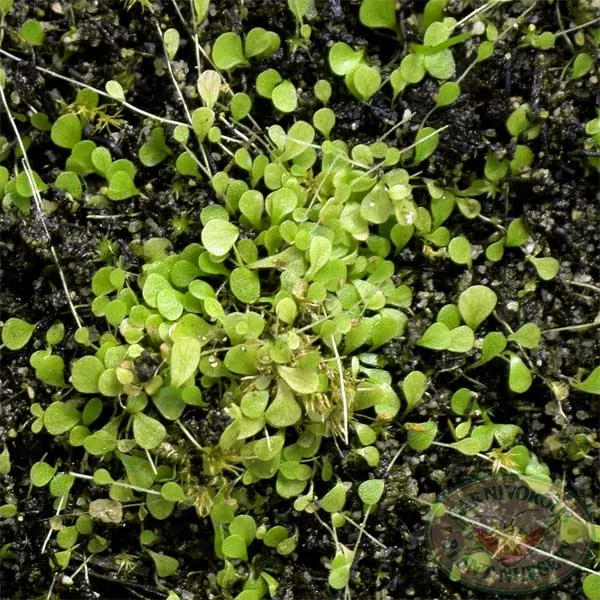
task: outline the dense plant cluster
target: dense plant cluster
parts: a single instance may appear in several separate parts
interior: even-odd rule
[[[533,176],[534,146],[546,117],[518,99],[505,118],[512,154],[487,149],[470,180],[430,175],[426,168],[447,126],[428,125],[429,118],[461,100],[461,85],[517,26],[524,29],[521,42],[542,53],[558,45],[558,34],[523,27],[528,8],[506,25],[493,19],[500,2],[489,1],[458,20],[445,14],[446,0],[430,0],[411,25],[415,38],[390,68],[369,57],[369,49],[334,40],[326,56],[332,75],[301,91],[268,61],[285,44],[291,54],[309,52],[318,8],[307,0],[287,1],[296,26],[287,39],[262,27],[218,33],[208,46],[198,41],[211,17],[208,0],[193,0],[189,20],[199,62],[194,90],[178,78],[184,29],[157,19],[162,54],[155,66],[174,85],[180,110],[179,117],[156,115],[128,99],[133,82],[126,71],[100,83],[83,81],[40,67],[46,76],[58,78],[73,92],[55,117],[38,110],[11,109],[10,77],[2,73],[2,102],[16,141],[1,147],[0,186],[3,210],[25,220],[50,215],[59,208],[46,192],[62,193],[73,215],[84,208],[112,219],[151,196],[154,176],[170,177],[176,198],[199,186],[210,190],[210,201],[198,208],[199,224],[181,210],[171,220],[171,233],[132,241],[128,260],[107,237],[97,248],[101,265],[89,277],[89,310],[68,302],[73,319],[62,317],[44,330],[16,315],[7,315],[1,333],[3,346],[26,357],[44,393],[31,398],[31,431],[67,449],[80,468],[42,456],[30,469],[31,486],[48,492],[54,510],[43,549],[53,548],[49,563],[72,583],[93,556],[111,553],[111,532],[122,526],[135,529],[140,544],[136,555],[117,554],[119,570],[132,570],[147,558],[153,564],[159,588],[172,600],[181,597],[169,579],[181,573],[181,561],[163,548],[154,524],[180,514],[205,523],[218,568],[209,577],[212,593],[239,600],[276,597],[279,579],[260,555],[293,556],[303,534],[294,521],[275,521],[265,505],[270,494],[303,518],[316,520],[331,541],[331,554],[322,558],[329,587],[350,597],[362,540],[384,549],[368,522],[385,500],[387,476],[403,450],[418,456],[443,447],[517,475],[540,493],[556,494],[556,477],[523,438],[520,425],[496,419],[479,390],[478,373],[493,360],[506,383],[507,393],[525,394],[537,377],[560,408],[570,391],[600,395],[600,366],[586,364],[579,377],[560,380],[545,375],[533,353],[543,347],[545,332],[533,318],[511,327],[497,310],[499,284],[477,275],[477,266],[502,263],[507,254],[523,257],[523,297],[558,277],[560,266],[523,214],[487,217],[486,201],[506,194],[510,184]],[[426,80],[435,90],[435,103],[421,123],[413,123],[411,109],[383,135],[367,142],[336,137],[335,90],[365,104],[380,93],[393,102]],[[464,275],[457,294],[422,318],[412,270],[401,257],[410,248],[428,261],[441,261]],[[409,366],[399,374],[388,353],[408,362],[407,343],[454,362],[448,418],[429,410],[432,372]],[[363,26],[403,39],[393,0],[363,0],[357,12]],[[11,53],[3,52],[4,69],[45,45],[44,26],[31,17],[10,33]],[[600,30],[591,28],[565,73],[574,83],[595,73]],[[128,113],[144,119],[143,136],[133,154],[103,141],[127,127]],[[598,170],[599,117],[588,121],[581,142],[581,169]],[[593,435],[579,430],[564,441],[569,460],[583,461],[598,444]],[[37,143],[49,146],[61,159],[51,178],[38,174],[32,155]],[[338,454],[361,464],[362,480],[351,482],[340,465]],[[269,100],[279,119],[265,127],[254,105]],[[0,517],[9,520],[19,515],[21,499],[4,497]],[[600,540],[597,526],[563,516],[584,537]],[[189,416],[215,425],[210,443],[189,425]],[[150,0],[129,0],[121,10],[154,12],[157,7]],[[394,436],[401,444],[396,455],[382,463],[382,443]],[[588,598],[597,599],[598,574],[588,573],[583,585]],[[469,240],[469,223],[487,228],[483,243]],[[0,458],[0,475],[11,472],[6,444]],[[11,16],[11,1],[0,2],[3,21]],[[0,560],[11,561],[11,541],[6,540]],[[296,116],[309,95],[313,111]],[[598,322],[573,325],[583,332]],[[62,275],[59,255],[50,253]]]

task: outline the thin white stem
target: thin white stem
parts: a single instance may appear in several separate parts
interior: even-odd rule
[[[137,491],[152,495],[162,496],[160,495],[162,494],[158,491],[129,484],[124,483],[119,481],[112,481],[109,485],[114,485],[120,487]],[[94,481],[94,477],[76,472],[69,472],[70,475],[76,478],[92,481]]]
[[[574,562],[560,556],[551,553],[530,545],[523,541],[519,541],[519,545],[524,547],[533,552],[549,558],[551,558],[590,574],[600,576],[600,571],[595,571],[583,565]],[[504,532],[470,518],[466,517],[447,508],[446,513],[452,517],[490,532],[497,536],[514,542],[514,537]],[[428,502],[419,498],[415,497],[414,500],[424,505],[431,506]]]
[[[341,361],[333,334],[330,337],[336,361],[340,383],[340,392],[342,400],[343,412],[343,438],[346,445],[348,445],[349,438],[348,433],[348,405],[345,387],[343,370]]]
[[[600,293],[600,287],[590,284],[584,282],[580,282],[571,280],[569,281],[565,281],[566,284],[569,285],[577,286],[592,290],[593,291],[597,293]]]
[[[190,441],[199,451],[203,451],[202,447],[180,421],[181,420],[177,419],[176,422],[184,434]]]
[[[23,157],[22,163],[28,182],[33,194],[34,202],[40,218],[52,258],[57,268],[66,299],[70,309],[78,328],[83,326],[73,303],[63,270],[60,264],[57,253],[54,247],[51,243],[51,236],[47,228],[44,216],[41,198],[33,177],[33,173],[23,141],[6,99],[3,86],[0,86],[0,97]]]
[[[344,512],[343,517],[348,521],[354,526],[362,533],[374,543],[383,549],[387,549],[387,546],[380,541],[363,528],[366,524],[366,520],[364,520],[362,525],[357,523],[351,518],[346,514]],[[368,516],[368,508],[366,514]],[[355,553],[357,548],[355,547]]]
[[[589,26],[600,21],[600,17],[597,17],[587,22],[582,24],[560,32],[562,34],[568,34],[579,30]]]
[[[77,87],[88,89],[95,92],[100,96],[104,97],[119,103],[130,110],[140,115],[163,123],[178,126],[190,127],[185,123],[156,115],[143,110],[135,106],[124,100],[119,100],[114,98],[104,91],[66,76],[62,75],[40,66],[34,65],[35,69],[52,77],[68,82]],[[22,62],[22,59],[0,48],[0,54],[7,56],[9,58],[18,62]]]

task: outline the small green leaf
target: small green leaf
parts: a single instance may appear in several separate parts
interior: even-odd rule
[[[163,498],[168,501],[176,503],[177,502],[181,502],[185,500],[185,495],[183,490],[181,486],[175,482],[171,481],[163,484],[160,491]]]
[[[509,370],[509,386],[512,391],[516,393],[524,393],[531,387],[532,381],[532,376],[530,371],[521,358],[517,355],[511,352],[508,353],[510,359]]]
[[[445,324],[440,322],[437,322],[430,325],[417,342],[418,345],[435,350],[445,350],[450,346],[451,340],[451,332]]]
[[[164,578],[172,575],[176,573],[180,563],[174,558],[161,553],[157,553],[147,549],[146,551],[149,553],[154,563],[157,575]]]
[[[466,324],[474,331],[478,328],[481,323],[491,314],[495,307],[497,302],[497,296],[495,292],[486,286],[480,285],[476,285],[468,288],[459,295],[458,307],[462,317]]]
[[[573,383],[572,387],[580,391],[586,392],[591,394],[600,395],[600,366],[597,366],[588,376],[588,377],[579,383]]]
[[[12,504],[5,504],[0,506],[0,518],[13,518],[17,514],[18,510],[16,505]]]
[[[448,252],[451,260],[455,263],[461,265],[465,265],[470,268],[472,264],[472,249],[469,240],[463,236],[453,237],[448,246]]]
[[[242,536],[238,534],[232,534],[224,539],[221,548],[222,552],[226,557],[245,561],[248,560],[247,547],[246,542]]]
[[[407,442],[410,448],[418,452],[422,452],[431,446],[437,434],[437,423],[433,421],[428,421],[423,423],[406,423],[405,426],[408,430],[407,437]]]
[[[240,232],[237,226],[225,220],[215,218],[207,222],[204,227],[201,234],[202,243],[208,252],[218,257],[226,256],[235,243],[239,236]]]
[[[117,201],[124,200],[139,194],[139,192],[134,183],[132,176],[127,171],[117,171],[110,177],[107,195],[110,200]]]
[[[583,591],[586,596],[587,600],[600,600],[600,575],[596,574],[587,574],[583,580]]]
[[[516,137],[527,130],[531,125],[527,117],[527,114],[529,110],[529,104],[523,104],[515,109],[509,116],[506,122],[506,126],[509,133],[514,137]]]
[[[42,487],[48,484],[56,472],[56,467],[51,467],[48,463],[41,461],[33,464],[30,470],[30,475],[31,483],[36,487]]]
[[[365,481],[360,484],[358,488],[358,493],[359,497],[363,503],[369,506],[377,504],[383,494],[385,482],[383,479],[370,479],[372,480]]]
[[[456,69],[453,55],[450,49],[447,48],[433,54],[426,54],[423,59],[425,68],[431,76],[439,80],[446,80],[454,77]]]
[[[229,284],[231,291],[236,298],[242,302],[247,304],[251,304],[257,301],[260,296],[260,281],[257,272],[244,267],[238,267],[231,272],[229,280]]]
[[[98,382],[105,368],[102,362],[96,356],[84,356],[73,363],[71,371],[71,381],[76,390],[80,392],[89,394],[98,393]]]
[[[178,337],[173,343],[170,354],[171,376],[171,386],[175,388],[179,388],[191,377],[197,372],[201,354],[201,344],[199,340],[192,337]]]
[[[43,416],[44,426],[51,435],[59,435],[68,431],[80,422],[81,414],[72,403],[57,401],[50,404],[45,411]]]
[[[297,104],[297,98],[296,89],[292,82],[288,80],[284,80],[274,88],[271,95],[271,99],[275,107],[283,113],[290,113],[296,110]]]
[[[414,84],[418,83],[422,80],[426,73],[424,65],[423,56],[419,54],[410,53],[403,58],[399,67],[401,76],[403,80],[409,83]]]
[[[197,85],[199,93],[204,103],[208,108],[212,109],[216,103],[220,94],[221,88],[221,76],[216,71],[209,69],[204,69],[199,77]]]
[[[196,25],[199,25],[205,18],[208,12],[210,4],[210,0],[193,0],[193,4],[196,17]]]
[[[427,388],[427,377],[420,371],[411,371],[405,378],[402,383],[402,389],[407,405],[404,414],[406,414],[411,411],[421,400]]]
[[[316,392],[319,387],[319,378],[317,372],[314,370],[302,368],[291,367],[280,365],[276,368],[279,375],[289,386],[292,390],[300,394],[311,394]]]
[[[231,97],[230,104],[231,117],[238,122],[250,114],[252,107],[252,101],[249,95],[243,92],[238,92]]]
[[[195,109],[192,113],[192,128],[201,143],[204,141],[214,123],[215,118],[215,114],[213,110],[207,107],[202,107]]]
[[[295,398],[290,388],[285,382],[280,380],[277,386],[277,392],[275,397],[264,414],[267,421],[271,426],[279,428],[295,425],[300,419],[302,415],[302,410]]]
[[[445,82],[440,88],[436,100],[436,105],[439,107],[444,107],[453,104],[460,95],[461,90],[460,85],[456,82]]]
[[[311,2],[310,0],[287,0],[288,6],[293,15],[299,23],[302,19],[308,12],[310,8]]]
[[[541,331],[538,326],[533,323],[526,323],[515,332],[508,337],[508,341],[515,341],[525,348],[532,349],[536,348],[539,344],[541,337]]]
[[[150,140],[142,145],[139,151],[139,158],[141,163],[147,167],[152,167],[160,163],[172,153],[166,144],[164,128],[160,127],[156,127],[151,131]]]
[[[242,40],[238,34],[233,32],[227,32],[220,35],[214,43],[212,51],[212,56],[214,63],[218,69],[225,70],[231,70],[241,66],[246,66],[249,64],[243,52]]]
[[[255,520],[251,515],[238,515],[233,519],[229,525],[229,534],[238,535],[243,538],[246,544],[249,545],[256,538],[257,526]]]
[[[6,444],[4,444],[3,450],[0,454],[0,475],[5,475],[9,473],[11,468],[10,455]]]
[[[348,585],[350,577],[350,564],[344,564],[344,565],[334,568],[330,572],[328,578],[328,585],[333,589],[339,590],[343,589]]]
[[[433,127],[424,127],[419,130],[415,138],[415,145],[414,164],[418,164],[428,158],[434,152],[438,145],[439,141],[439,135]]]
[[[271,55],[279,49],[281,42],[279,35],[275,32],[266,30],[261,27],[255,27],[247,33],[244,44],[245,54],[247,58],[261,58]]]
[[[159,421],[140,412],[134,414],[133,423],[133,431],[134,437],[138,445],[143,449],[150,450],[160,445],[166,436],[166,429]]]
[[[331,85],[328,81],[324,79],[320,79],[315,83],[314,88],[314,92],[316,97],[322,104],[326,105],[329,101],[331,97],[332,91]]]
[[[352,85],[361,100],[367,101],[378,91],[381,85],[381,74],[376,68],[365,65],[361,65],[351,72]]]
[[[39,46],[44,44],[45,33],[42,25],[39,21],[32,19],[27,19],[20,28],[20,33],[27,43],[33,46]]]
[[[454,352],[461,353],[470,351],[474,347],[475,337],[473,331],[470,327],[464,325],[455,328],[451,330],[451,340],[447,350]]]
[[[343,42],[336,42],[330,49],[328,56],[329,63],[332,70],[336,75],[343,76],[350,72],[358,65],[362,58],[364,53],[362,50],[356,51],[352,49],[349,45]]]
[[[495,357],[500,355],[506,347],[506,337],[500,332],[489,332],[484,338],[482,348],[482,355],[480,359],[473,364],[473,367],[482,365],[488,362]]]
[[[542,50],[548,50],[554,47],[556,39],[555,34],[549,31],[546,31],[534,36],[532,39],[532,47]]]
[[[452,395],[451,402],[452,411],[458,415],[465,415],[469,412],[474,411],[477,405],[476,400],[477,395],[471,390],[467,388],[461,388]]]
[[[257,419],[264,413],[268,403],[269,395],[267,391],[250,391],[243,395],[240,404],[240,408],[245,416],[251,419]]]
[[[4,323],[1,334],[2,343],[10,350],[19,350],[27,344],[33,333],[35,326],[19,318],[11,317]]]
[[[109,80],[105,85],[106,91],[110,97],[116,100],[123,102],[125,101],[125,96],[122,87],[120,83],[114,80]]]
[[[516,247],[524,245],[527,241],[529,236],[529,231],[526,223],[523,219],[519,218],[511,221],[507,229],[507,231],[505,243],[506,247]]]
[[[587,52],[582,52],[576,56],[573,64],[571,76],[572,79],[578,79],[584,76],[592,70],[594,66],[594,59]],[[600,598],[600,592],[599,595]]]
[[[168,28],[163,35],[164,46],[169,59],[172,60],[174,59],[180,44],[180,36],[178,31],[173,28]]]
[[[81,139],[82,128],[80,120],[75,114],[69,113],[59,117],[53,125],[51,131],[51,139],[56,145],[63,148],[72,149]]]
[[[336,485],[323,496],[319,501],[319,506],[327,512],[334,513],[342,511],[346,501],[346,486],[342,481],[338,481]]]
[[[85,450],[93,456],[100,456],[114,450],[117,446],[117,440],[114,434],[105,429],[100,429],[100,430],[86,437],[83,444]]]
[[[484,450],[485,444],[483,440],[475,437],[469,437],[450,444],[451,447],[468,456],[473,456]]]
[[[540,258],[530,257],[527,259],[532,263],[541,279],[546,281],[554,279],[557,275],[560,269],[560,265],[559,261],[552,257],[544,257]]]
[[[398,25],[396,14],[396,0],[363,0],[359,12],[359,20],[365,26],[371,28],[385,28],[397,31]]]

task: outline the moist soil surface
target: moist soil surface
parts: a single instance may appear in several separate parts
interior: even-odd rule
[[[597,77],[570,81],[565,67],[573,59],[573,41],[558,37],[554,48],[542,52],[521,40],[527,27],[556,32],[594,18],[593,1],[553,2],[542,0],[498,44],[491,58],[470,71],[463,81],[458,102],[427,117],[429,127],[444,127],[436,153],[419,167],[424,177],[462,189],[481,176],[485,154],[491,150],[511,157],[515,143],[504,125],[517,100],[530,103],[529,119],[540,126],[540,135],[529,143],[536,157],[528,175],[505,178],[493,195],[480,197],[487,219],[526,218],[537,251],[560,260],[560,275],[549,281],[539,280],[519,249],[508,249],[501,261],[478,260],[472,271],[431,255],[413,242],[393,256],[416,294],[405,339],[388,343],[381,351],[395,381],[416,368],[431,374],[430,397],[417,410],[414,420],[452,420],[450,397],[469,362],[465,356],[435,353],[415,345],[429,321],[470,283],[489,285],[498,295],[497,316],[513,328],[530,321],[545,329],[592,323],[600,313],[599,290],[569,283],[600,283],[600,178],[582,151],[585,123],[595,118],[600,100]],[[28,217],[10,209],[0,211],[0,317],[16,316],[38,325],[32,344],[18,352],[2,351],[0,390],[0,448],[6,443],[11,455],[12,472],[0,476],[0,503],[17,501],[20,517],[0,522],[0,546],[10,543],[14,558],[0,561],[0,598],[164,598],[148,559],[141,560],[134,570],[118,569],[114,557],[121,553],[140,554],[136,527],[101,526],[99,532],[110,541],[110,550],[89,561],[87,576],[68,581],[50,566],[51,546],[41,554],[53,509],[45,489],[30,488],[29,467],[42,458],[67,470],[80,468],[81,454],[45,433],[31,433],[30,403],[50,401],[48,390],[35,379],[28,361],[31,350],[44,347],[43,332],[58,318],[68,326],[64,342],[54,349],[69,360],[76,351],[70,337],[75,328],[50,250],[54,246],[75,304],[88,324],[95,320],[89,309],[91,275],[103,264],[98,252],[119,257],[128,272],[139,272],[140,259],[134,248],[150,237],[168,237],[176,250],[200,238],[199,210],[216,200],[209,185],[174,179],[172,169],[140,167],[137,152],[148,124],[136,113],[123,111],[124,126],[112,134],[94,134],[117,155],[137,162],[145,195],[105,208],[74,207],[65,194],[51,187],[44,198],[54,203],[54,211],[41,217],[34,209]],[[131,75],[127,101],[152,113],[181,120],[184,116],[168,76],[154,62],[162,54],[155,23],[183,28],[171,2],[156,0],[154,14],[134,1],[130,11],[119,1],[32,2],[16,1],[8,18],[4,48],[11,49],[13,31],[28,17],[46,23],[46,42],[34,52],[14,44],[19,62],[3,57],[13,110],[25,113],[28,106],[55,119],[75,95],[73,86],[36,70],[39,66],[100,87],[119,72]],[[411,123],[420,123],[435,105],[436,86],[430,78],[406,89],[393,103],[387,86],[366,103],[357,101],[328,69],[327,51],[336,40],[367,49],[370,61],[380,67],[385,80],[409,43],[419,41],[413,21],[424,3],[408,0],[399,2],[400,41],[390,32],[365,28],[358,20],[358,1],[317,0],[310,45],[291,54],[287,41],[296,26],[285,0],[214,1],[201,38],[208,45],[223,31],[247,31],[257,25],[279,33],[283,48],[251,69],[276,68],[300,90],[298,109],[292,117],[280,115],[266,99],[257,99],[253,113],[261,127],[310,118],[319,105],[309,90],[322,77],[332,82],[335,136],[351,145],[374,142],[411,110]],[[385,551],[363,537],[351,579],[352,598],[357,600],[502,598],[469,589],[444,575],[427,550],[425,510],[410,496],[441,493],[490,467],[448,449],[403,453],[387,471],[406,436],[399,424],[378,445],[382,458],[373,476],[386,478],[386,494],[367,528],[386,547]],[[575,433],[597,433],[600,403],[591,395],[572,392],[559,407],[544,380],[564,382],[596,367],[600,356],[598,329],[545,334],[542,346],[530,352],[537,376],[526,395],[511,394],[503,361],[489,362],[472,382],[496,422],[517,424],[523,431],[522,440],[580,500],[597,520],[600,462],[596,449],[585,460],[571,461],[564,450]],[[252,488],[271,521],[299,528],[300,537],[293,559],[269,552],[255,559],[267,565],[281,583],[274,600],[343,597],[327,587],[323,557],[332,556],[331,540],[321,525],[277,496],[270,481]],[[186,599],[222,598],[213,576],[222,566],[212,555],[211,525],[183,511],[153,525],[162,538],[161,549],[180,560],[180,570],[168,585]],[[50,182],[66,157],[26,121],[18,126],[32,140],[31,167]],[[218,408],[185,412],[183,423],[202,445],[214,443],[229,421]],[[481,255],[494,231],[483,219],[467,220],[458,213],[446,223],[454,233],[466,236]],[[373,472],[361,459],[328,443],[335,471],[344,481],[361,482]],[[521,597],[527,599],[583,599],[579,574],[550,589]],[[194,86],[195,56],[188,37],[177,56],[178,77]],[[496,8],[492,16],[499,29],[533,4],[516,0]],[[470,0],[449,0],[445,15],[459,19],[484,3]],[[472,62],[474,51],[468,40],[454,52],[459,74]],[[414,129],[399,127],[385,141],[403,148],[414,140]],[[245,90],[253,70],[238,70],[229,77],[234,91]],[[229,159],[217,150],[209,158],[220,169]],[[183,213],[189,217],[183,232],[173,224]],[[2,132],[12,141],[10,125],[2,113]],[[553,435],[563,444],[558,449],[546,442]]]

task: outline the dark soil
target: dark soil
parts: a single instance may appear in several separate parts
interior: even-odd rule
[[[569,281],[600,282],[600,176],[580,152],[585,122],[595,117],[600,101],[597,79],[570,80],[560,73],[574,53],[561,37],[553,49],[542,53],[520,42],[525,25],[499,43],[491,59],[474,68],[463,83],[460,100],[451,108],[434,112],[426,124],[436,128],[447,124],[437,151],[423,167],[423,175],[461,190],[483,174],[483,160],[489,149],[511,156],[514,148],[505,126],[514,99],[531,104],[530,121],[541,123],[541,135],[529,144],[536,157],[530,175],[504,181],[495,197],[480,197],[485,217],[504,223],[515,217],[526,217],[541,255],[555,256],[561,263],[560,275],[549,283],[539,280],[519,249],[508,249],[501,263],[479,260],[472,271],[426,256],[414,241],[394,257],[416,294],[406,340],[390,343],[382,350],[395,381],[416,368],[432,374],[431,395],[415,412],[413,421],[453,419],[449,400],[470,359],[423,350],[415,343],[437,311],[473,282],[488,285],[498,294],[498,316],[514,328],[532,320],[543,329],[593,322],[600,312],[600,295]],[[3,352],[0,376],[0,450],[5,442],[12,456],[12,473],[0,477],[0,504],[17,499],[21,518],[0,523],[0,548],[9,542],[17,560],[0,562],[0,599],[45,598],[55,575],[42,548],[53,511],[47,493],[29,487],[30,465],[45,456],[48,462],[60,461],[63,469],[78,468],[79,455],[44,434],[31,434],[30,401],[48,403],[49,393],[34,377],[28,361],[30,350],[44,347],[43,332],[56,319],[73,323],[40,218],[0,211],[0,317],[17,316],[39,324],[34,342],[21,352]],[[135,7],[128,12],[118,0],[61,3],[62,14],[53,11],[45,0],[17,1],[7,20],[6,48],[11,48],[13,32],[28,17],[47,23],[47,42],[35,55],[16,51],[23,63],[2,58],[10,86],[20,97],[13,110],[25,112],[27,104],[56,118],[62,99],[69,104],[76,94],[70,85],[35,71],[39,65],[99,86],[119,73],[129,73],[132,83],[129,102],[157,114],[183,120],[181,108],[167,75],[158,75],[153,62],[161,51],[152,14]],[[348,94],[342,79],[329,74],[327,47],[338,40],[366,49],[371,62],[380,64],[384,78],[398,65],[402,45],[419,40],[410,17],[423,9],[421,1],[401,1],[398,15],[407,36],[400,44],[389,34],[364,28],[358,21],[358,1],[317,0],[311,45],[291,56],[285,40],[296,26],[284,0],[221,0],[214,3],[202,38],[208,44],[224,31],[264,27],[280,33],[283,48],[255,68],[275,67],[304,91],[294,118],[309,120],[318,105],[309,91],[318,79],[327,78],[334,87],[331,107],[337,115],[335,135],[351,144],[377,140],[410,109],[417,125],[434,105],[435,87],[430,79],[409,88],[391,105],[388,86],[365,105]],[[385,501],[369,520],[368,528],[388,549],[383,551],[363,537],[351,580],[352,599],[480,599],[483,595],[447,579],[426,549],[424,510],[409,497],[418,493],[441,493],[486,466],[450,451],[430,451],[421,458],[406,450],[387,476],[385,470],[406,436],[399,424],[387,440],[379,443],[382,459],[374,477],[389,477]],[[146,198],[120,202],[109,210],[80,207],[74,212],[58,191],[49,190],[47,199],[56,202],[56,210],[44,219],[76,305],[87,322],[94,321],[88,307],[91,275],[102,263],[97,253],[103,239],[128,270],[136,273],[141,259],[131,250],[150,237],[170,237],[176,250],[198,239],[200,208],[215,201],[208,186],[191,187],[167,168],[148,170],[139,165]],[[531,355],[538,376],[529,392],[521,397],[508,391],[506,366],[498,360],[477,371],[475,384],[485,406],[492,408],[495,422],[518,424],[524,431],[523,442],[577,493],[597,521],[600,486],[598,457],[573,462],[544,442],[553,433],[566,445],[575,432],[598,432],[600,403],[589,395],[573,393],[561,404],[569,424],[565,425],[544,379],[560,382],[597,367],[600,348],[598,330],[549,335]],[[266,483],[253,491],[273,500],[265,506],[265,519],[301,530],[294,560],[264,550],[255,560],[275,573],[281,585],[274,600],[338,597],[328,587],[322,558],[332,555],[332,544],[320,523],[294,511]],[[162,536],[162,550],[180,560],[179,578],[172,585],[185,600],[222,597],[213,576],[222,566],[213,556],[209,522],[191,517],[189,510],[152,525]],[[113,560],[102,554],[88,562],[89,582],[79,575],[71,586],[57,575],[52,592],[59,598],[162,598],[147,558],[132,572],[118,571]],[[31,136],[33,168],[48,181],[67,156],[24,122],[22,132]],[[184,415],[184,422],[202,444],[214,442],[227,423],[222,414],[201,409]],[[126,112],[127,125],[108,141],[122,156],[138,163],[137,149],[146,132],[142,118]],[[371,471],[355,455],[340,456],[333,443],[324,448],[341,478],[359,484]],[[458,213],[446,225],[485,248],[494,229],[481,220],[468,221]],[[106,527],[99,533],[111,540],[111,554],[139,552],[137,528]],[[525,18],[540,31],[559,31],[556,2],[542,1]],[[583,599],[579,575],[555,588],[524,597],[528,600]],[[585,1],[559,2],[565,28],[586,21]],[[254,113],[263,127],[292,120],[275,113],[268,102],[258,102]],[[496,10],[494,20],[499,26],[522,13],[530,2],[517,0]],[[158,22],[183,29],[170,1],[156,0]],[[459,19],[482,3],[468,0],[449,0],[446,14]],[[176,58],[189,66],[187,82],[194,86],[194,54],[188,40]],[[399,128],[389,141],[401,147],[411,144],[416,128]],[[458,74],[474,57],[468,43],[455,50]],[[191,229],[176,236],[172,220],[186,212]],[[234,71],[232,87],[241,92],[253,73]],[[55,349],[70,361],[75,345],[70,340]],[[62,37],[74,24],[78,35],[68,44]],[[10,125],[2,114],[2,131],[11,140]],[[214,154],[215,164],[226,165],[226,157]]]

